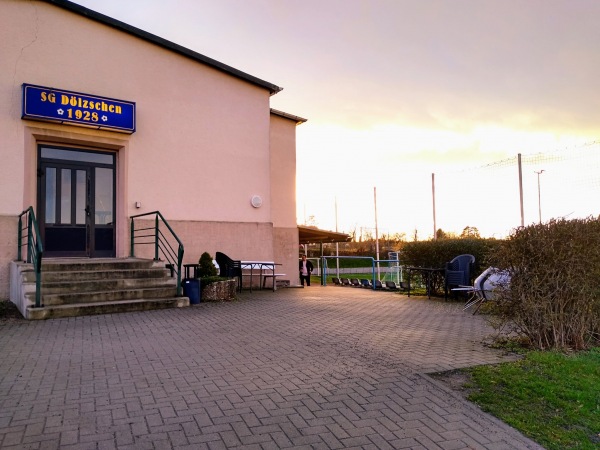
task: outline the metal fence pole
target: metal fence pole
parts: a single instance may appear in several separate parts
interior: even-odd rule
[[[433,173],[431,174],[432,178],[432,194],[433,216],[433,239],[437,241],[437,233],[436,216],[436,212],[435,191],[435,174]]]
[[[520,203],[521,228],[522,227],[524,227],[524,216],[523,195],[523,189],[522,170],[522,166],[521,153],[519,153],[518,156],[518,169],[519,181]]]
[[[155,255],[154,260],[158,261],[159,259],[159,220],[158,213],[155,217]]]

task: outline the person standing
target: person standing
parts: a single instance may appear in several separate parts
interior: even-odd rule
[[[310,287],[310,280],[311,274],[313,270],[313,264],[306,259],[306,255],[302,255],[302,258],[299,264],[300,280],[303,287],[306,280],[306,285]]]

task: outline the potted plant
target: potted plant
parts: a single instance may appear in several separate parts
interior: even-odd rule
[[[213,258],[208,252],[204,252],[199,259],[198,270],[198,276],[200,280],[202,301],[230,301],[236,299],[235,292],[236,284],[235,280],[218,276],[218,272],[213,262]]]
[[[204,252],[201,256],[199,260],[198,269],[198,274],[199,278],[215,277],[219,274],[213,262],[213,258],[208,252]]]

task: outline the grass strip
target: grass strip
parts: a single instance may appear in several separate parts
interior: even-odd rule
[[[555,352],[528,352],[525,358],[517,362],[466,369],[471,375],[473,392],[469,396],[469,400],[477,404],[484,410],[492,414],[550,450],[560,450],[568,448],[587,449],[600,449],[600,444],[600,347],[586,352],[567,354]]]

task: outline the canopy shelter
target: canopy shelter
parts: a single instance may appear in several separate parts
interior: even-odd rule
[[[324,243],[347,242],[351,240],[350,235],[331,231],[322,230],[317,228],[298,225],[299,237],[299,244]]]
[[[323,257],[323,243],[332,243],[347,242],[351,240],[350,235],[331,231],[323,230],[313,227],[302,226],[298,225],[299,237],[299,242],[301,245],[315,243],[320,243],[320,253]],[[323,273],[321,273],[321,284],[324,284]]]

